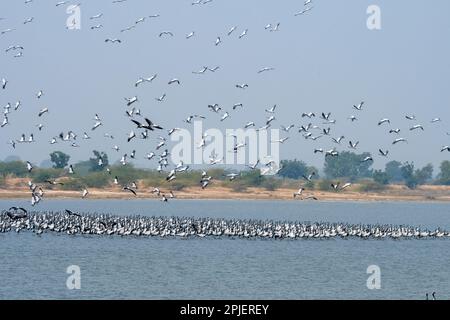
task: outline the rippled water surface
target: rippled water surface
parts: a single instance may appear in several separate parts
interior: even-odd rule
[[[94,236],[74,236],[47,234],[39,236],[26,232],[0,234],[0,299],[45,298],[82,299],[86,298],[139,299],[313,299],[321,298],[328,299],[423,299],[426,292],[436,291],[439,299],[450,299],[450,240],[287,240],[207,239],[172,239]],[[450,230],[450,205],[443,203],[368,203],[332,202],[177,200],[166,203],[149,200],[130,201],[118,200],[97,201],[47,200],[39,206],[38,210],[56,210],[69,209],[75,211],[124,214],[192,216],[362,223],[404,224]],[[66,286],[66,267],[77,264],[81,270],[81,290],[68,290]],[[369,290],[366,285],[368,276],[366,272],[368,265],[378,265],[381,270],[381,290]],[[27,201],[0,201],[0,211],[14,205],[29,206]]]

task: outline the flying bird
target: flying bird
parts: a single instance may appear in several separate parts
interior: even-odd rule
[[[165,101],[164,100],[166,96],[165,92],[163,95],[157,98],[154,98],[159,102]]]
[[[275,110],[277,106],[276,104],[274,105],[269,109],[265,109],[266,112],[271,113],[275,113]]]
[[[302,118],[306,117],[310,118],[315,117],[315,113],[311,112],[307,112],[309,113],[302,113]]]
[[[159,37],[161,37],[165,35],[173,36],[173,33],[169,31],[162,31],[159,35]]]
[[[234,27],[231,27],[227,33],[228,37],[229,36],[234,32],[234,29],[235,31],[237,27],[236,26],[232,26]]]
[[[127,191],[132,193],[133,194],[135,195],[133,196],[137,196],[137,195],[136,191],[131,188],[127,186],[126,186],[122,188],[123,191]]]
[[[89,192],[85,187],[82,191],[82,199],[85,199],[89,194]]]
[[[413,126],[408,130],[412,131],[418,129],[422,129],[420,130],[424,131],[424,129],[422,125],[418,124]]]
[[[245,29],[239,36],[238,38],[240,39],[247,35],[248,29]]]
[[[389,151],[388,150],[384,151],[381,149],[379,149],[379,154],[384,157],[387,157],[389,153]]]
[[[357,110],[361,111],[364,104],[364,101],[361,102],[357,105],[353,105],[353,108]]]
[[[373,161],[373,158],[370,156],[369,156],[365,157],[365,158],[360,161],[363,162]]]
[[[105,41],[106,43],[110,42],[114,44],[115,43],[119,43],[123,42],[121,40],[116,38],[112,39],[110,38],[109,38],[105,39]]]
[[[261,73],[274,70],[274,68],[272,67],[264,67],[257,71],[258,74]]]
[[[407,142],[407,139],[403,138],[398,138],[394,140],[392,144],[394,145],[400,142]]]
[[[39,118],[40,117],[46,113],[50,112],[49,111],[47,107],[46,107],[42,109],[41,109],[39,113],[38,114]]]
[[[179,86],[181,84],[179,80],[176,78],[171,79],[168,83],[169,85],[175,83],[177,83]]]
[[[26,161],[27,172],[28,170],[29,174],[33,169],[33,165],[28,161]]]
[[[358,141],[354,143],[351,142],[353,141],[349,141],[349,148],[354,149],[356,149],[359,143],[359,141]]]
[[[134,96],[130,98],[125,98],[125,99],[127,102],[127,106],[131,106],[134,103],[138,101],[138,100],[137,96]]]

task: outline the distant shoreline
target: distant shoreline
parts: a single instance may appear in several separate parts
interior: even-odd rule
[[[442,186],[422,186],[415,190],[411,190],[397,186],[389,186],[384,192],[359,192],[350,190],[346,190],[341,192],[334,192],[314,190],[308,190],[304,191],[304,196],[314,195],[320,201],[346,202],[350,201],[369,202],[385,201],[400,202],[414,201],[421,202],[450,202],[450,187]],[[236,192],[229,188],[217,186],[211,186],[204,190],[200,188],[191,187],[178,191],[173,191],[177,199],[196,200],[270,200],[301,201],[299,197],[294,198],[293,193],[297,191],[295,189],[281,188],[274,191],[269,191],[262,188],[249,188],[243,192]],[[90,193],[87,199],[107,200],[110,199],[120,200],[147,199],[159,199],[156,195],[150,192],[152,188],[138,189],[136,197],[131,194],[116,188],[99,189],[91,188]],[[30,198],[30,191],[25,188],[0,188],[0,199],[23,199]],[[44,198],[47,199],[81,199],[81,192],[75,191],[51,190],[46,188]],[[160,188],[162,193],[168,193],[170,189],[166,187]],[[316,201],[314,200],[303,200],[306,201]]]

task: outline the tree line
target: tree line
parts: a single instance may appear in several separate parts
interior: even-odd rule
[[[274,190],[291,181],[291,186],[299,185],[297,180],[302,180],[307,188],[314,189],[329,190],[331,180],[344,180],[364,184],[361,191],[383,190],[383,186],[391,184],[403,184],[412,190],[423,184],[431,184],[450,185],[450,161],[442,161],[437,176],[433,177],[434,167],[430,164],[418,169],[413,162],[406,162],[392,161],[388,162],[383,170],[372,169],[373,161],[362,161],[371,154],[366,153],[358,154],[347,151],[341,153],[336,157],[326,157],[322,173],[315,167],[307,165],[303,160],[282,160],[280,170],[277,176],[261,176],[259,170],[250,170],[242,171],[239,177],[233,181],[228,181],[226,175],[230,170],[220,168],[208,169],[209,174],[221,181],[222,185],[227,186],[238,192],[243,192],[252,187],[262,187],[268,190]],[[49,155],[53,167],[48,169],[35,167],[31,173],[27,172],[26,164],[21,160],[0,162],[0,186],[4,184],[8,176],[19,177],[29,177],[38,183],[54,179],[64,179],[63,189],[77,189],[83,186],[92,187],[105,187],[111,185],[112,177],[105,169],[110,168],[114,176],[119,176],[122,183],[127,183],[137,180],[143,180],[146,185],[155,186],[164,184],[165,175],[154,170],[136,168],[132,165],[123,166],[119,164],[111,164],[106,153],[94,150],[91,158],[74,164],[75,174],[69,176],[66,169],[70,160],[70,156],[60,151],[55,151]],[[191,171],[176,176],[178,177],[170,186],[175,190],[198,185],[199,172]]]

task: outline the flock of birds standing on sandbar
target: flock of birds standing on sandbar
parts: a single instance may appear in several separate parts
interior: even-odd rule
[[[63,212],[29,212],[25,209],[20,207],[12,207],[0,214],[0,233],[29,231],[39,235],[43,233],[57,233],[71,235],[94,235],[175,238],[211,237],[222,238],[220,237],[256,239],[331,239],[336,238],[347,239],[351,238],[370,239],[450,239],[450,232],[439,229],[432,230],[404,225],[387,225],[375,224],[369,225],[341,223],[317,222],[296,222],[288,221],[229,219],[198,217],[182,217],[128,216],[119,216],[103,214],[87,214],[75,212],[67,209]]]

